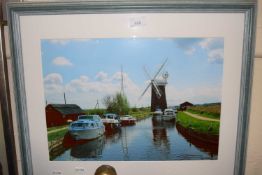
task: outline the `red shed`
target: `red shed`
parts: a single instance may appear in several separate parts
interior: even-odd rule
[[[74,121],[78,119],[76,118],[80,115],[84,114],[83,110],[77,105],[75,104],[50,104],[45,107],[46,112],[46,119],[47,127],[52,127],[54,126],[65,125],[69,120]]]
[[[185,101],[187,102],[185,102],[181,104],[180,105],[180,110],[185,110],[189,107],[193,106],[193,104],[189,102]]]

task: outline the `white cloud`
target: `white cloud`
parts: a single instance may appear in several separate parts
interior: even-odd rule
[[[186,49],[185,52],[187,55],[193,55],[193,54],[196,50],[196,48],[192,47],[190,47]]]
[[[200,48],[206,51],[206,52],[208,56],[208,61],[211,63],[219,63],[219,64],[223,62],[223,56],[224,58],[223,52],[224,46],[224,42],[223,38],[204,38],[206,39],[198,38],[192,38],[188,39],[182,38],[184,39],[176,39],[175,42],[178,48],[179,48],[185,51],[183,52],[189,56],[192,55]]]
[[[224,46],[223,39],[221,38],[209,38],[205,39],[200,42],[199,41],[199,46],[207,51],[208,59],[209,62],[212,63],[223,63],[224,53]]]
[[[64,89],[65,88],[61,85],[57,84],[47,84],[46,83],[45,88],[47,94],[52,94],[63,93]]]
[[[63,103],[63,94],[65,90],[63,84],[63,78],[60,74],[56,73],[50,73],[52,74],[48,74],[44,79],[45,96],[46,96],[48,103],[52,102],[53,103]]]
[[[117,72],[114,74],[113,73],[112,80],[121,80],[122,74],[124,79],[128,77],[127,76],[125,73]]]
[[[52,62],[54,64],[58,66],[73,66],[73,65],[70,60],[64,57],[59,56],[59,57],[54,58]]]
[[[185,54],[189,55],[193,55],[194,52],[195,54],[196,48],[196,47],[201,40],[200,38],[193,38],[187,39],[183,38],[179,38],[175,40],[177,42],[175,42],[177,46],[177,47],[183,50],[184,50]]]
[[[68,83],[65,85],[65,89],[67,96],[72,98],[68,98],[68,101],[73,102],[79,104],[84,108],[88,107],[92,107],[93,103],[95,103],[97,99],[98,100],[102,101],[103,97],[107,95],[112,95],[121,90],[121,72],[117,72],[110,76],[106,73],[102,71],[99,71],[93,80],[88,77],[83,75],[77,78],[72,80]],[[124,91],[125,93],[128,97],[130,104],[133,105],[137,104],[138,97],[142,93],[140,88],[129,78],[128,74],[124,73],[123,72],[124,86]]]
[[[204,39],[200,42],[199,43],[200,46],[205,49],[209,49],[212,44],[213,43],[215,39],[213,38],[207,38],[205,39]]]
[[[80,76],[79,78],[71,80],[66,86],[67,90],[71,91],[72,92],[81,92],[94,93],[89,95],[92,95],[96,93],[100,93],[104,94],[106,93],[110,94],[114,92],[116,92],[117,88],[117,84],[114,84],[110,82],[94,81],[89,79],[88,77],[84,76]]]
[[[221,63],[223,62],[224,50],[222,49],[212,49],[214,50],[210,50],[208,54],[208,61],[210,62]]]
[[[44,83],[47,84],[62,84],[63,82],[63,78],[60,74],[56,73],[50,73],[52,74],[48,74],[44,79]]]
[[[100,73],[99,71],[95,77],[97,80],[104,81],[108,81],[108,74],[102,71],[100,71]]]
[[[79,105],[83,108],[93,108],[99,99],[100,107],[103,107],[102,100],[104,96],[108,95],[112,95],[121,90],[121,72],[117,72],[109,76],[107,73],[100,71],[97,75],[102,75],[107,81],[97,79],[96,75],[93,79],[88,77],[84,75],[72,80],[66,84],[63,83],[63,78],[60,74],[56,73],[49,74],[44,78],[45,86],[45,91],[48,102],[53,103],[57,102],[59,103],[63,103],[63,93],[66,92],[67,102],[70,103],[74,103]],[[177,105],[185,101],[189,101],[193,103],[201,103],[216,102],[220,101],[221,91],[221,85],[192,87],[183,89],[178,89],[174,86],[169,83],[166,87],[166,93],[167,101],[168,105]],[[138,86],[124,71],[123,75],[124,79],[124,91],[127,96],[131,106],[150,106],[151,100],[151,86],[147,91],[142,98],[138,100],[140,96],[150,81],[145,81],[144,85]]]

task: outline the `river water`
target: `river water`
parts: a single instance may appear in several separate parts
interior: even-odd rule
[[[162,122],[154,120],[152,116],[143,120],[137,121],[136,125],[121,127],[121,129],[111,132],[106,132],[104,136],[91,141],[74,141],[69,134],[66,134],[63,141],[63,151],[60,151],[53,160],[58,161],[90,161],[94,160],[96,161],[100,160],[111,161],[147,161],[170,160],[210,160],[217,159],[218,149],[218,144],[214,144],[193,138],[183,129],[177,125],[175,121],[169,122]]]

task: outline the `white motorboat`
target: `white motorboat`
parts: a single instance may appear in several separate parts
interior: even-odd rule
[[[80,139],[84,139],[89,140],[97,138],[103,135],[105,131],[105,128],[101,119],[99,116],[100,115],[80,115],[78,118],[78,120],[73,122],[69,125],[69,132],[72,136],[73,137],[78,140]]]
[[[121,124],[120,123],[119,118],[116,114],[110,113],[106,113],[108,114],[104,114],[102,118],[102,121],[104,125],[106,130],[109,130],[116,129],[120,128]]]
[[[153,119],[156,120],[161,121],[162,119],[163,112],[162,111],[160,108],[157,108],[153,113]]]
[[[153,113],[153,115],[158,115],[159,116],[163,114],[164,113],[160,110],[162,109],[156,109]]]
[[[121,116],[120,119],[121,125],[134,125],[136,122],[136,118],[130,115],[123,115],[125,116]]]
[[[168,121],[172,120],[176,118],[176,110],[172,109],[166,109],[165,108],[164,113],[162,116],[162,120]]]

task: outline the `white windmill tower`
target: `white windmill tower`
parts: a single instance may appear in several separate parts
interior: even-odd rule
[[[151,85],[151,111],[155,111],[157,109],[161,109],[163,112],[167,107],[167,103],[166,98],[165,87],[167,84],[168,72],[164,72],[162,75],[162,77],[158,77],[158,76],[162,70],[166,63],[168,59],[166,59],[162,64],[154,76],[152,78],[144,66],[144,70],[146,74],[150,80],[150,82],[141,95],[140,98],[144,95]]]

